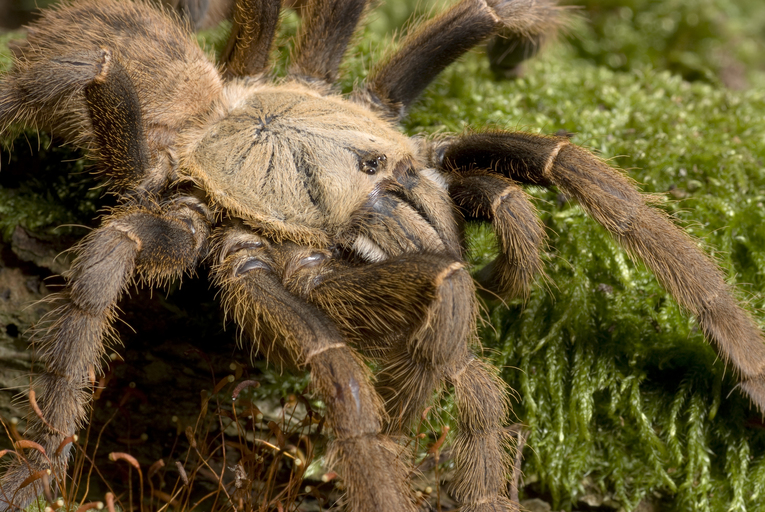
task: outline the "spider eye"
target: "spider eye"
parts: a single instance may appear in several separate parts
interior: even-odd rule
[[[385,163],[387,159],[386,155],[382,154],[376,154],[374,155],[366,155],[360,158],[360,170],[366,174],[373,175],[383,168]]]

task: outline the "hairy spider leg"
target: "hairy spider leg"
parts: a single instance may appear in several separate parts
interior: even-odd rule
[[[223,230],[217,237],[215,257],[218,262],[213,269],[214,282],[222,291],[224,309],[241,329],[253,339],[258,350],[270,359],[292,367],[309,368],[313,388],[326,404],[326,420],[335,435],[327,448],[327,464],[342,477],[346,491],[345,501],[347,510],[360,511],[403,512],[416,510],[407,482],[406,450],[382,433],[384,414],[383,404],[371,384],[369,372],[360,358],[347,344],[345,338],[328,316],[314,305],[288,291],[282,283],[285,267],[283,252],[286,246],[272,246],[267,240],[241,228]],[[295,264],[311,267],[317,256],[309,254]]]
[[[372,69],[362,89],[355,94],[357,100],[365,103],[385,117],[397,121],[404,117],[406,111],[433,79],[457,58],[504,27],[511,34],[526,38],[555,29],[557,7],[548,0],[462,0],[438,16],[423,23],[417,24],[398,46],[397,50],[376,64]]]
[[[241,76],[257,76],[266,73],[269,68],[270,54],[275,34],[279,24],[279,16],[281,8],[281,0],[243,0],[236,2],[234,8],[231,32],[225,48],[220,57],[220,61],[224,66],[226,77]]]
[[[75,98],[100,73],[103,54],[102,50],[95,49],[71,53],[52,60],[21,60],[15,71],[6,75],[0,83],[0,128],[5,128],[16,122],[23,122],[34,125],[43,126],[54,123],[61,125],[69,125],[69,131],[82,128],[83,122],[82,116],[74,116],[62,113]]]
[[[490,68],[496,78],[501,79],[517,78],[522,75],[524,61],[533,57],[537,54],[545,40],[545,34],[539,34],[531,39],[523,38],[511,33],[501,32],[487,42],[487,53],[490,63]]]
[[[55,298],[61,305],[46,317],[48,324],[37,335],[45,370],[33,385],[44,420],[32,414],[29,419],[29,436],[46,450],[47,456],[35,451],[29,452],[27,459],[15,461],[2,478],[2,489],[13,489],[14,495],[3,491],[0,506],[25,505],[41,492],[37,483],[18,489],[31,472],[50,468],[63,483],[71,444],[59,452],[59,443],[82,426],[90,398],[88,391],[104,353],[104,340],[113,336],[111,324],[115,316],[115,304],[135,276],[152,284],[178,277],[195,268],[204,251],[209,231],[206,209],[194,197],[178,197],[163,204],[140,206],[127,202],[105,219],[102,226],[83,239],[68,277],[66,290]],[[119,183],[144,175],[148,164],[146,139],[142,130],[141,113],[132,83],[123,67],[111,60],[111,51],[102,49],[95,52],[85,52],[60,58],[57,62],[67,78],[58,94],[59,98],[79,90],[84,93],[87,112],[90,118],[95,152],[106,172]],[[119,139],[125,144],[114,144]]]
[[[83,88],[92,126],[95,152],[101,168],[119,187],[124,189],[142,181],[151,164],[149,151],[143,127],[139,99],[131,80],[126,71],[118,61],[114,60],[109,50],[101,49],[98,58],[98,72],[90,83]]]
[[[512,474],[513,457],[511,451],[514,445],[511,433],[504,426],[510,409],[507,396],[507,384],[500,378],[497,369],[469,354],[447,378],[453,387],[458,413],[458,432],[453,444],[456,469],[451,492],[462,505],[460,512],[476,512],[519,511],[519,505],[508,498],[508,482],[516,481]]]
[[[630,180],[591,153],[570,143],[568,139],[517,132],[500,132],[470,134],[447,141],[436,151],[442,155],[441,168],[454,171],[491,170],[519,182],[557,187],[568,196],[575,198],[594,219],[606,228],[631,255],[644,262],[654,273],[661,284],[673,295],[680,305],[696,316],[707,338],[713,341],[724,360],[731,362],[741,377],[741,386],[760,410],[765,412],[765,343],[757,326],[749,314],[736,301],[718,266],[700,250],[690,236],[671,222],[666,214],[647,205],[651,198],[638,192]]]
[[[134,182],[140,182],[149,166],[150,157],[142,124],[139,100],[127,72],[112,56],[109,50],[103,48],[98,50],[78,52],[60,57],[51,63],[34,63],[23,73],[8,78],[0,95],[0,126],[6,126],[18,118],[34,124],[47,124],[53,120],[60,105],[75,101],[75,95],[84,94],[90,117],[95,146],[102,167],[117,185],[123,188]],[[53,74],[59,75],[58,87],[42,89],[29,95],[27,91],[37,91],[35,86],[50,79]],[[64,122],[77,126],[76,131],[83,131],[83,118],[76,114]],[[62,120],[58,119],[56,124],[62,124]]]
[[[388,260],[334,273],[323,278],[321,283],[308,296],[332,315],[363,351],[382,360],[385,367],[377,376],[380,391],[391,419],[390,430],[397,431],[410,426],[432,400],[435,392],[449,373],[467,353],[467,341],[471,339],[475,321],[474,289],[471,278],[461,263],[439,255],[425,256],[407,254]],[[353,304],[347,311],[340,308],[340,304]],[[406,282],[396,282],[403,275],[407,276]]]
[[[467,346],[473,339],[476,314],[475,291],[471,277],[460,262],[440,254],[406,253],[386,260],[358,267],[332,268],[325,273],[309,271],[291,276],[287,285],[296,293],[300,293],[331,317],[349,340],[365,354],[382,362],[384,367],[378,374],[377,390],[383,398],[390,418],[387,430],[395,433],[411,426],[445,382],[454,386],[459,431],[455,443],[456,472],[452,492],[463,505],[462,511],[517,510],[506,496],[506,487],[511,473],[510,440],[503,427],[509,411],[506,385],[489,366],[473,356]]]
[[[347,47],[367,4],[367,0],[314,0],[305,5],[302,24],[298,31],[296,44],[288,74],[292,77],[319,83],[324,82],[330,85],[337,80],[339,67]]]
[[[135,275],[151,283],[179,277],[196,266],[207,240],[207,220],[185,200],[179,200],[159,209],[130,206],[110,216],[102,225],[83,240],[71,270],[67,276],[68,286],[55,300],[61,305],[49,314],[36,337],[40,354],[45,363],[45,371],[32,384],[44,421],[30,413],[27,436],[45,448],[47,456],[31,449],[24,460],[16,459],[1,479],[0,508],[24,507],[41,492],[39,481],[19,490],[20,484],[33,472],[49,468],[60,482],[64,481],[71,444],[59,451],[60,442],[81,428],[85,420],[92,380],[99,371],[105,350],[105,340],[115,337],[111,325],[116,315],[115,306],[121,295],[132,282]]]
[[[220,95],[223,86],[217,70],[175,16],[145,3],[121,3],[117,9],[113,3],[88,0],[47,9],[29,30],[26,41],[19,46],[13,69],[0,80],[0,131],[15,123],[53,131],[54,135],[78,146],[99,151],[124,151],[118,148],[107,148],[104,140],[95,141],[91,119],[93,104],[88,105],[83,94],[85,87],[93,81],[101,81],[109,74],[111,85],[106,84],[105,94],[114,93],[115,105],[127,106],[134,112],[139,110],[143,122],[135,123],[122,119],[124,133],[134,132],[142,127],[151,165],[144,168],[146,182],[138,187],[156,193],[165,185],[172,166],[167,148],[174,144],[176,136],[189,119],[209,111],[211,103]],[[122,167],[113,158],[110,163],[118,164],[116,169],[106,169],[115,184],[125,184],[129,177],[116,175]],[[134,95],[117,100],[119,82],[132,84]],[[111,116],[119,115],[119,109],[112,108]],[[125,104],[137,100],[139,107]]]
[[[495,259],[483,268],[476,278],[483,289],[496,294],[501,298],[528,297],[532,283],[537,275],[544,275],[543,264],[539,255],[545,240],[545,231],[536,209],[523,189],[510,179],[483,171],[476,171],[452,174],[449,189],[454,202],[463,209],[466,217],[484,220],[491,222],[499,245],[499,254]]]

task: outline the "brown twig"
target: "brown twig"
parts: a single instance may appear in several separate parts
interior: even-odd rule
[[[51,475],[51,471],[49,468],[44,470],[40,470],[35,472],[31,474],[25,479],[21,483],[18,487],[18,490],[22,489],[45,476]]]
[[[106,505],[108,512],[115,512],[114,495],[112,492],[107,492],[105,496],[106,504]]]
[[[76,443],[78,439],[78,435],[74,434],[63,439],[57,448],[55,452],[56,457],[60,456],[65,448],[71,443]]]

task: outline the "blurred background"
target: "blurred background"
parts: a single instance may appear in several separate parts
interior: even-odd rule
[[[730,88],[739,89],[763,84],[762,75],[765,71],[765,2],[752,0],[562,0],[563,4],[575,6],[577,15],[566,37],[579,56],[601,66],[623,71],[642,65],[668,70],[690,81],[701,80],[721,83]],[[400,26],[414,13],[427,13],[435,6],[450,3],[438,0],[406,1],[384,1],[374,14],[376,27],[385,32]],[[56,0],[0,0],[0,30],[13,30],[32,20],[36,10],[52,4]],[[163,0],[191,14],[209,10],[225,12],[217,6],[228,4],[230,0]],[[198,21],[209,26],[218,21],[217,17]]]

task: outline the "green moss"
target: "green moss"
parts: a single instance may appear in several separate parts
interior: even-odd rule
[[[61,235],[67,234],[73,224],[92,225],[99,206],[105,204],[101,198],[103,190],[95,177],[88,172],[89,165],[79,153],[65,147],[54,147],[48,135],[26,130],[14,142],[0,145],[0,156],[3,160],[0,169],[0,237],[8,241],[17,225],[42,235],[51,234]]]
[[[503,375],[522,397],[514,411],[532,429],[524,474],[554,498],[554,507],[571,508],[584,493],[585,477],[614,495],[628,509],[634,509],[642,498],[661,493],[666,510],[762,510],[762,477],[765,472],[765,439],[757,414],[734,389],[736,381],[688,317],[640,264],[635,264],[578,205],[560,199],[556,191],[530,189],[548,232],[546,281],[542,281],[526,303],[489,304],[482,339],[497,364],[507,368]],[[573,142],[592,148],[613,164],[626,169],[645,192],[665,194],[659,205],[698,239],[722,266],[755,312],[763,308],[763,203],[765,193],[765,94],[760,90],[734,92],[699,82],[691,84],[668,72],[642,69],[618,73],[578,59],[571,48],[559,47],[529,65],[525,78],[514,82],[493,82],[484,59],[474,57],[450,68],[413,111],[406,124],[410,132],[458,131],[486,126],[553,133],[562,130],[573,133]],[[485,227],[473,228],[471,260],[477,267],[489,260],[496,251]]]

